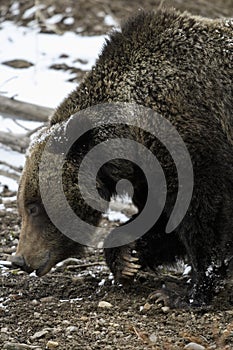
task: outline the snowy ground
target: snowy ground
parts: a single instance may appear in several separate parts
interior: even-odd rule
[[[62,70],[53,70],[48,68],[53,64],[65,63],[70,66],[85,70],[89,70],[94,64],[104,42],[104,35],[87,37],[79,35],[71,32],[67,32],[62,35],[40,33],[35,23],[33,21],[31,27],[19,27],[9,21],[7,21],[1,24],[0,31],[0,67],[1,71],[0,80],[0,94],[9,97],[14,97],[19,100],[49,107],[55,108],[59,103],[77,84],[67,81],[72,77],[70,73]],[[16,134],[22,134],[37,127],[40,123],[17,120],[13,120],[9,118],[3,118],[0,114],[0,131],[8,132]],[[14,152],[0,144],[0,161],[6,161],[11,164],[17,166],[23,166],[24,162],[24,155]],[[16,59],[24,60],[33,64],[28,68],[20,69],[12,68],[3,63]],[[0,175],[0,185],[7,185],[12,190],[17,190],[17,183],[13,180]],[[57,18],[51,19],[50,24],[57,20]],[[107,20],[111,23],[110,19],[108,15]]]
[[[0,67],[1,71],[0,82],[0,94],[9,97],[14,97],[15,99],[48,107],[55,108],[68,93],[77,86],[77,83],[72,83],[68,81],[73,76],[67,71],[49,69],[52,64],[64,63],[70,66],[84,70],[90,70],[94,64],[103,45],[106,36],[102,35],[98,36],[82,36],[71,32],[67,32],[62,35],[40,33],[33,21],[31,27],[20,27],[9,20],[1,24],[0,31]],[[43,123],[7,118],[0,115],[0,131],[12,133],[17,136],[17,134],[24,134],[30,130],[35,129]],[[12,150],[4,145],[0,144],[0,169],[8,171],[14,171],[1,162],[5,162],[16,167],[23,167],[25,159],[25,155]],[[18,185],[17,181],[11,178],[0,175],[0,192],[5,184],[12,191],[17,191]],[[117,210],[109,210],[105,215],[111,221],[118,221],[125,222],[129,218]],[[17,59],[24,60],[33,64],[28,68],[20,69],[10,67],[3,63]],[[109,25],[113,25],[114,21],[108,14],[105,20]],[[55,23],[59,18],[55,16],[49,19],[49,24]],[[128,204],[126,198],[124,201],[126,205]]]
[[[69,73],[49,69],[49,65],[57,63],[65,63],[74,67],[89,70],[95,62],[95,60],[98,55],[104,42],[104,36],[95,36],[89,37],[81,36],[71,32],[67,32],[62,35],[49,34],[39,33],[37,28],[32,26],[31,28],[19,27],[12,23],[7,21],[1,25],[0,33],[1,49],[0,53],[1,73],[0,92],[4,93],[8,96],[17,96],[17,99],[50,107],[54,107],[75,85],[66,81],[71,77]],[[14,59],[23,59],[30,62],[34,65],[26,69],[13,69],[2,64],[3,62]],[[64,55],[68,56],[65,59]]]

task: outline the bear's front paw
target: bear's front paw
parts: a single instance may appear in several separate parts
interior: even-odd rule
[[[130,279],[135,277],[138,271],[141,267],[141,266],[142,265],[138,264],[139,260],[139,258],[132,256],[130,252],[126,252],[128,253],[123,254],[122,259],[122,265],[123,267],[121,273],[121,278],[130,278]]]
[[[134,278],[141,267],[134,245],[130,245],[105,249],[105,253],[106,261],[110,269],[113,273],[116,280],[121,283],[126,283]]]
[[[190,305],[187,300],[187,296],[182,294],[175,291],[172,291],[166,288],[162,288],[155,291],[151,293],[148,297],[149,300],[154,302],[157,304],[162,304],[163,306],[167,306],[171,308],[177,308],[186,309],[190,307]]]

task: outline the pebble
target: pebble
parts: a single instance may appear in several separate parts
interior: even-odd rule
[[[226,310],[226,313],[232,315],[233,315],[233,310]]]
[[[111,308],[113,305],[111,303],[104,301],[100,301],[98,305],[98,307],[103,308]]]
[[[68,333],[72,333],[77,331],[78,329],[78,327],[74,326],[70,326],[66,328],[66,332]]]
[[[30,338],[31,340],[35,340],[43,337],[48,334],[48,330],[43,330],[38,332],[37,332],[32,336]]]
[[[50,296],[42,298],[39,300],[43,303],[45,303],[55,301],[55,298],[53,296]]]
[[[205,347],[199,344],[192,342],[191,342],[185,346],[184,349],[193,350],[205,350]]]
[[[1,327],[1,333],[8,333],[8,328],[7,327],[3,327],[2,329]]]
[[[55,328],[54,328],[51,330],[53,335],[55,335],[59,333],[63,332],[63,328],[61,327],[57,327]]]
[[[63,320],[62,323],[63,325],[67,325],[71,323],[67,320]]]
[[[162,308],[161,306],[161,310],[165,313],[168,313],[170,310],[171,309],[167,306],[163,306]]]
[[[146,304],[144,305],[142,310],[147,311],[149,311],[151,309],[152,305],[148,303],[144,303]]]
[[[80,320],[85,322],[89,320],[89,317],[85,316],[82,316],[81,315]]]
[[[16,343],[6,342],[3,347],[3,349],[8,350],[43,350],[40,347],[36,346],[32,346],[32,345]]]
[[[120,324],[116,323],[111,323],[110,321],[109,325],[115,328],[116,328],[120,327]]]
[[[59,343],[55,341],[49,340],[46,345],[46,348],[50,349],[54,349],[58,347],[59,345]]]
[[[153,343],[156,343],[158,339],[155,333],[153,333],[149,336],[149,340]]]

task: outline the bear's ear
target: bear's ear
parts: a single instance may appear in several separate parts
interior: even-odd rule
[[[51,127],[50,134],[46,147],[49,152],[55,154],[61,154],[66,155],[72,146],[73,145],[81,140],[85,134],[89,133],[95,127],[94,124],[88,116],[84,113],[79,112],[73,115],[67,120],[61,123],[57,123]]]

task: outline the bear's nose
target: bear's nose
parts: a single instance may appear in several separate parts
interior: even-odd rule
[[[21,255],[15,255],[10,258],[10,259],[13,268],[19,268],[29,273],[30,273],[34,270],[29,266],[27,265],[23,256]]]
[[[15,255],[10,258],[13,268],[14,267],[20,267],[20,268],[24,266],[25,265],[25,261],[23,256],[19,255]]]

